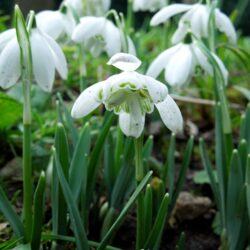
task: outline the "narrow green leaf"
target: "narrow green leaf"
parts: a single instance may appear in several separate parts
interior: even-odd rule
[[[86,233],[84,229],[80,215],[76,205],[75,202],[74,198],[64,174],[62,167],[61,162],[58,156],[55,148],[53,148],[53,154],[55,161],[55,165],[58,176],[64,196],[65,200],[66,200],[69,211],[72,227],[76,240],[77,249],[80,250],[84,249],[88,250],[89,248]]]
[[[46,182],[45,178],[45,174],[44,171],[42,171],[38,183],[34,196],[34,212],[32,230],[31,242],[31,246],[32,250],[39,250],[40,248],[40,243],[42,231],[44,214],[44,209],[45,189]]]
[[[3,214],[7,220],[10,224],[14,232],[17,237],[23,237],[24,235],[24,230],[23,225],[19,217],[16,213],[8,199],[4,191],[0,185],[0,210]]]
[[[30,244],[26,244],[24,245],[19,245],[12,249],[13,250],[34,250],[32,249],[31,248]]]
[[[154,140],[153,142],[153,137],[151,134],[146,141],[143,147],[143,153],[142,151],[143,159],[146,159],[144,160],[148,161],[152,153],[153,146]]]
[[[247,147],[247,143],[245,139],[241,140],[238,148],[241,168],[242,176],[243,174],[243,179],[245,179],[246,170],[247,154],[248,156]]]
[[[166,193],[163,199],[153,226],[150,234],[144,246],[144,249],[150,249],[155,250],[159,249],[162,235],[164,228],[166,220],[168,213],[168,211],[169,197]]]
[[[88,157],[84,157],[89,155],[91,141],[90,128],[88,122],[84,127],[77,143],[75,147],[72,160],[70,166],[69,180],[69,184],[75,200],[77,201],[78,197],[79,196],[82,184],[85,185],[87,184],[87,161]],[[82,194],[85,195],[87,194]]]
[[[119,126],[117,126],[117,133],[115,149],[115,163],[114,167],[115,171],[115,176],[116,178],[118,174],[121,167],[121,156],[123,151],[124,137],[124,136]]]
[[[118,217],[112,226],[102,240],[97,250],[104,250],[107,245],[109,241],[112,236],[114,231],[116,231],[120,224],[124,219],[129,210],[133,205],[136,201],[137,198],[141,193],[143,189],[151,178],[152,172],[150,171],[143,179],[138,186],[128,201]]]
[[[148,236],[151,230],[153,221],[153,196],[152,189],[149,183],[146,188],[144,200],[145,219],[145,235]]]
[[[185,244],[186,242],[186,237],[184,232],[182,232],[179,239],[178,243],[176,247],[176,250],[185,250],[186,248]]]
[[[247,159],[246,170],[246,195],[247,207],[249,221],[250,219],[250,154],[249,154]]]
[[[0,244],[0,249],[3,250],[9,250],[14,248],[17,244],[22,242],[23,241],[23,237],[21,237],[17,239],[11,239],[7,241],[4,241],[6,242]]]

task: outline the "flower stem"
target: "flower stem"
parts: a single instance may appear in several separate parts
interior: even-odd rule
[[[87,74],[86,70],[86,66],[84,58],[84,53],[82,45],[79,45],[79,70],[80,86],[80,90],[83,91],[87,87],[84,80],[85,80],[85,78]]]
[[[137,226],[136,245],[136,250],[140,250],[143,246],[144,238],[145,240],[144,227],[144,198],[143,193],[140,193],[137,200]],[[143,179],[144,175],[143,161],[142,157],[143,141],[143,136],[139,136],[141,137],[135,139],[135,174],[137,185],[137,187],[142,179]]]

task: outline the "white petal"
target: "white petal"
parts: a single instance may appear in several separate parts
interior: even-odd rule
[[[21,74],[20,56],[20,52],[18,44],[16,38],[13,38],[5,47],[1,54],[0,55],[0,86],[3,88],[8,88],[15,84],[18,80]]]
[[[105,46],[108,56],[110,57],[119,52],[120,52],[122,47],[121,42],[121,37],[119,29],[110,21],[106,19],[105,24],[102,34],[105,42]]]
[[[175,46],[170,48],[159,54],[155,60],[153,61],[148,69],[146,74],[154,78],[158,77],[158,76],[163,69],[164,68],[165,68],[169,61],[169,60],[173,55],[176,51],[178,51],[181,46],[182,45],[177,45]]]
[[[4,50],[3,49],[7,44],[11,40],[16,36],[16,32],[15,29],[10,29],[6,31],[5,31],[0,34],[0,51]]]
[[[182,45],[182,47],[173,55],[171,59],[170,59],[165,71],[165,78],[168,83],[173,86],[176,85],[182,85],[186,83],[194,72],[195,65],[194,62],[192,53],[190,49],[189,45]]]
[[[213,53],[214,58],[216,61],[219,67],[221,72],[224,79],[224,82],[226,86],[228,82],[228,72],[226,68],[221,60],[217,55]]]
[[[92,37],[102,34],[106,19],[101,17],[96,17],[88,16],[80,19],[80,22],[76,27],[73,32],[72,36],[72,40],[76,42],[82,42],[87,40],[91,38]]]
[[[121,128],[121,129],[125,135],[130,136],[137,138],[140,136],[143,130],[145,121],[145,114],[142,113],[141,107],[139,102],[139,98],[133,97],[129,100],[128,104],[129,106],[129,113],[123,112],[122,111],[119,115],[119,124]]]
[[[168,95],[168,91],[167,86],[159,81],[158,81],[153,78],[149,76],[143,76],[142,74],[142,76],[144,79],[144,83],[146,86],[150,96],[152,99],[154,103],[162,102],[166,97]]]
[[[171,42],[174,44],[176,44],[182,41],[186,35],[188,31],[188,25],[184,22],[180,21],[178,25],[178,27],[173,36],[172,37]]]
[[[217,9],[215,11],[215,23],[217,27],[220,31],[225,33],[229,39],[230,42],[234,44],[236,44],[237,40],[237,37],[235,29],[229,18],[224,14]]]
[[[151,26],[155,26],[166,21],[168,19],[177,14],[190,10],[193,6],[194,5],[182,4],[173,4],[168,6],[167,6],[163,8],[155,14],[151,20],[150,24]]]
[[[177,133],[183,130],[183,119],[179,108],[175,102],[169,94],[164,101],[160,103],[155,104],[155,105],[158,110],[162,120],[165,125],[172,131],[176,133]]]
[[[66,59],[62,50],[58,44],[50,37],[45,34],[43,34],[43,36],[47,42],[51,50],[54,60],[55,66],[62,78],[65,79],[67,78],[68,72]]]
[[[132,55],[136,56],[136,49],[134,44],[132,40],[129,36],[127,36],[128,46],[128,53]]]
[[[137,69],[141,64],[141,62],[136,56],[125,53],[118,53],[111,57],[107,64],[110,65],[112,65],[121,70],[126,71],[133,71]]]
[[[53,84],[55,76],[55,65],[53,56],[51,51],[45,39],[40,35],[38,31],[33,31],[30,38],[32,55],[33,69],[34,76],[37,83],[44,91],[51,91]]]
[[[52,11],[46,10],[48,11],[43,11],[37,14],[36,17],[37,27],[47,34],[55,39],[57,39],[64,31],[63,19],[62,14],[58,11]]]
[[[87,115],[97,108],[101,103],[102,87],[102,85],[106,82],[104,81],[95,84],[89,87],[81,93],[81,94],[77,99],[74,104],[71,112],[71,116],[75,118],[79,118],[83,117]]]

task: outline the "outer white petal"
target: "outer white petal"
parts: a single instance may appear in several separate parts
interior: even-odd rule
[[[0,53],[7,44],[11,40],[16,36],[16,32],[15,29],[10,29],[6,31],[5,31],[0,34]]]
[[[159,81],[158,81],[153,78],[149,76],[145,76],[143,74],[142,76],[144,79],[144,83],[148,91],[150,96],[152,99],[154,103],[158,103],[163,101],[166,97],[168,95],[168,91],[167,86]]]
[[[96,17],[88,16],[80,19],[80,22],[75,28],[72,35],[72,40],[76,42],[82,42],[87,40],[94,36],[102,34],[106,19],[101,17]]]
[[[102,34],[105,41],[105,46],[107,53],[110,57],[117,53],[121,51],[121,46],[122,48],[121,42],[121,38],[119,29],[110,21],[106,19],[104,29]]]
[[[173,35],[171,40],[173,44],[176,44],[182,41],[186,35],[188,31],[188,26],[185,22],[181,21],[180,21],[178,25],[178,27],[174,34]]]
[[[97,83],[89,87],[80,94],[80,95],[75,102],[72,108],[71,115],[71,116],[75,118],[79,118],[83,117],[87,115],[97,108],[101,103],[101,99],[102,89],[103,84],[107,82],[103,81],[98,83]]]
[[[168,83],[173,86],[176,85],[181,85],[185,84],[193,73],[194,71],[194,62],[192,53],[189,46],[184,44],[172,57],[169,62],[166,68],[165,73],[165,78]]]
[[[53,55],[45,39],[41,36],[39,32],[35,30],[31,34],[30,38],[32,55],[33,69],[34,76],[37,83],[44,91],[51,91],[55,76],[55,64]]]
[[[18,44],[16,38],[13,38],[5,47],[1,54],[0,55],[0,86],[3,88],[8,88],[15,84],[18,80],[21,74],[20,63],[20,52]]]
[[[50,37],[45,34],[43,34],[43,36],[47,42],[49,47],[51,50],[54,60],[55,66],[62,78],[65,79],[67,78],[68,72],[66,59],[62,50],[58,44]]]
[[[217,9],[215,11],[215,23],[217,27],[220,31],[225,33],[228,37],[230,42],[234,44],[236,44],[237,40],[237,37],[235,29],[229,18],[224,14]]]
[[[190,10],[193,6],[194,5],[182,4],[173,4],[168,6],[167,6],[163,8],[155,14],[151,20],[150,24],[151,26],[155,26],[166,21],[168,19],[177,14]]]
[[[162,120],[165,125],[172,131],[176,133],[182,131],[183,127],[183,119],[179,108],[175,102],[170,95],[167,95],[166,99],[163,102],[155,104],[155,105],[158,110]]]
[[[129,36],[127,36],[128,44],[128,50],[129,54],[136,56],[136,49],[134,44],[132,40]]]
[[[213,55],[220,69],[223,76],[225,85],[227,85],[228,81],[228,72],[226,68],[221,60],[217,55],[213,53]]]
[[[146,75],[148,75],[155,78],[158,77],[158,76],[163,69],[164,68],[165,68],[169,61],[169,60],[173,55],[175,53],[180,49],[181,45],[177,45],[175,46],[170,48],[159,54],[156,59],[152,62],[147,71]]]
[[[126,71],[133,71],[137,69],[141,64],[141,61],[135,56],[125,53],[118,53],[111,57],[107,64],[110,65],[112,65],[121,70]]]
[[[47,10],[41,12],[36,15],[36,20],[38,28],[40,29],[47,34],[55,39],[57,39],[64,31],[64,23],[62,14],[58,11],[51,11]]]

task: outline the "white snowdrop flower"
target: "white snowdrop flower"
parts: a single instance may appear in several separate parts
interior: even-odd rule
[[[104,50],[110,57],[122,50],[122,40],[120,30],[109,20],[103,17],[86,16],[80,19],[80,23],[76,27],[72,35],[72,40],[79,43],[83,43],[84,47],[88,50],[95,56],[99,56]],[[129,52],[131,54],[135,54],[135,48],[133,43],[131,39],[127,37]]]
[[[153,61],[149,68],[146,74],[152,77],[156,78],[160,74],[163,69],[165,69],[165,79],[167,83],[172,86],[180,86],[185,84],[189,82],[194,74],[197,66],[200,66],[204,71],[210,75],[213,75],[213,68],[208,59],[196,44],[195,42],[189,44],[181,43],[170,48],[159,54],[157,58]],[[212,54],[218,65],[222,73],[224,80],[225,84],[227,84],[228,76],[228,72],[223,63],[216,54]]]
[[[34,78],[38,85],[45,91],[51,91],[55,77],[55,70],[56,68],[62,78],[66,79],[67,75],[67,65],[65,57],[61,49],[57,43],[49,36],[38,29],[31,29],[30,39],[32,58],[32,63]],[[20,49],[17,41],[15,29],[11,29],[0,34],[0,86],[5,89],[10,87],[17,83],[21,75]]]
[[[166,6],[166,0],[133,0],[133,11],[137,12],[138,11],[147,11],[154,12]]]
[[[78,17],[87,16],[102,16],[109,10],[111,3],[111,1],[109,0],[84,0],[86,1],[80,0],[65,0],[64,3],[70,6],[73,10],[78,16]]]
[[[66,35],[67,37],[71,38],[72,32],[76,25],[76,22],[71,12],[65,6],[64,11],[67,13],[64,13],[58,10],[59,11],[49,11],[51,10],[42,11],[36,15],[36,19],[37,25],[39,29],[46,33],[54,39],[56,40]]]
[[[167,6],[162,9],[155,14],[151,20],[150,25],[155,26],[166,21],[173,16],[182,12],[186,12],[181,18],[179,22],[178,27],[172,38],[172,42],[175,44],[181,41],[190,30],[198,37],[208,37],[208,24],[210,12],[210,8],[206,5],[202,4],[187,5],[189,4],[174,4]],[[236,43],[237,37],[236,32],[233,25],[228,17],[224,14],[217,8],[215,10],[215,26],[222,32],[226,34],[230,42],[234,44]]]
[[[158,110],[160,115],[164,123],[171,131],[178,132],[182,130],[183,125],[183,121],[181,113],[177,105],[168,93],[167,86],[151,77],[140,74],[135,71],[139,66],[140,60],[130,54],[120,53],[110,59],[109,63],[123,70],[122,73],[111,76],[106,80],[95,84],[83,91],[74,104],[71,113],[72,117],[79,118],[87,115],[95,109],[102,103],[104,104],[107,110],[112,111],[119,116],[119,124],[124,134],[130,136],[137,138],[141,135],[144,127],[146,113],[152,113],[155,105]]]

